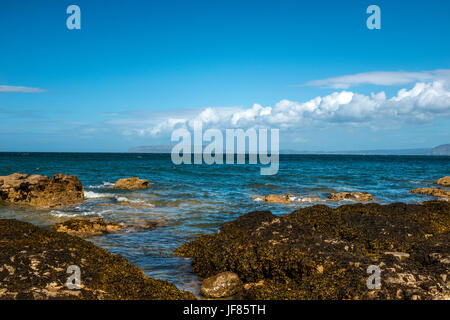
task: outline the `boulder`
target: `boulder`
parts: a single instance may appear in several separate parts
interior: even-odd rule
[[[137,177],[131,177],[129,178],[125,178],[117,180],[114,186],[115,189],[140,190],[141,190],[149,188],[149,181],[146,179],[141,179]]]
[[[157,280],[147,277],[141,270],[119,255],[114,255],[86,240],[60,232],[56,232],[35,226],[29,223],[8,219],[0,219],[0,299],[46,299],[117,300],[162,299],[166,300],[181,299],[196,299],[191,293],[181,291],[167,281]],[[78,266],[80,271],[80,289],[69,289],[66,284],[71,274],[67,274],[69,266]]]
[[[201,293],[204,297],[211,298],[219,298],[230,297],[238,293],[242,290],[243,284],[236,273],[230,272],[223,272],[213,276],[205,279],[202,284],[201,289]]]
[[[56,224],[51,226],[51,230],[58,232],[62,232],[77,236],[84,238],[101,235],[107,234],[111,232],[122,230],[124,226],[118,223],[106,223],[103,219],[99,218],[74,218],[61,223]]]
[[[410,191],[411,193],[427,195],[436,197],[441,198],[450,199],[450,190],[446,190],[439,188],[417,188],[419,189],[414,189]]]
[[[436,185],[437,184],[444,186],[450,187],[450,176],[446,176],[442,178],[441,178],[436,181]]]
[[[17,173],[6,176],[0,176],[0,200],[7,203],[17,205],[27,205],[39,208],[54,208],[81,203],[84,199],[83,187],[80,181],[77,177],[72,175],[56,174],[51,178],[41,175],[32,175]]]
[[[374,200],[373,196],[369,193],[365,192],[341,192],[337,193],[332,193],[327,197],[331,200],[349,200],[366,202],[367,201],[372,201]]]

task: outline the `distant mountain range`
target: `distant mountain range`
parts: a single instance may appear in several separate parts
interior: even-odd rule
[[[421,155],[444,156],[450,156],[450,144],[446,144],[431,148],[405,149],[386,149],[366,150],[344,151],[306,151],[283,149],[285,150],[280,150],[280,154],[344,154],[367,155]],[[155,146],[142,146],[134,147],[128,150],[128,152],[133,153],[170,153],[173,147],[174,146],[168,145],[159,145]]]

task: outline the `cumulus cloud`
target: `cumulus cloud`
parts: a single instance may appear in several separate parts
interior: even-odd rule
[[[169,117],[150,127],[129,131],[128,134],[149,135],[155,136],[169,133],[173,130],[180,127],[192,127],[194,121],[201,121],[204,127],[208,127],[220,129],[233,128],[251,128],[266,127],[290,130],[314,126],[322,126],[342,124],[351,125],[369,125],[407,122],[414,123],[431,121],[438,117],[450,117],[450,89],[445,82],[439,81],[417,83],[410,89],[401,89],[395,96],[388,98],[383,91],[366,95],[345,90],[337,91],[322,97],[317,97],[305,102],[298,102],[287,100],[281,100],[273,106],[263,106],[255,103],[251,108],[206,108],[193,117]]]
[[[16,86],[0,85],[0,92],[9,93],[37,93],[46,92],[46,90],[37,88],[34,88],[22,86]]]
[[[338,89],[347,89],[353,86],[365,84],[378,85],[384,86],[401,85],[417,82],[445,80],[450,80],[450,69],[437,69],[439,70],[416,72],[402,72],[404,71],[392,72],[382,71],[361,73],[350,75],[346,75],[337,77],[311,81],[304,85],[311,86],[328,87]]]

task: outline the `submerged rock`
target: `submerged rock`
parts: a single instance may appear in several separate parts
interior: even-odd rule
[[[446,190],[439,188],[417,188],[419,189],[414,189],[410,191],[411,193],[427,195],[436,197],[441,198],[450,199],[450,190]]]
[[[21,205],[27,205],[39,208],[53,208],[81,203],[84,199],[83,188],[81,183],[77,177],[72,175],[56,174],[51,178],[41,175],[32,175],[17,173],[6,176],[0,176],[0,200],[10,204]]]
[[[341,192],[337,193],[331,193],[328,197],[329,199],[334,200],[348,200],[361,201],[365,202],[368,201],[372,201],[374,200],[373,196],[369,193],[365,192]]]
[[[238,293],[242,290],[243,285],[237,274],[232,272],[223,272],[208,278],[203,281],[201,288],[201,294],[208,298],[219,298],[230,297]]]
[[[436,181],[436,185],[437,184],[444,186],[450,187],[450,176],[446,176],[442,178],[441,178]]]
[[[181,291],[168,282],[149,278],[138,268],[129,263],[128,260],[118,255],[114,255],[88,241],[62,233],[48,230],[21,221],[5,219],[0,219],[0,299],[195,299],[191,293]],[[67,271],[69,266],[79,266],[81,273],[81,290],[70,290],[66,285],[69,275]]]
[[[112,232],[121,230],[125,227],[118,223],[107,223],[101,218],[89,218],[85,219],[81,218],[77,218],[75,219],[71,219],[51,226],[51,230],[58,232],[62,232],[77,236],[84,238],[100,235],[104,235]]]
[[[131,177],[129,178],[125,178],[117,180],[114,186],[115,189],[121,189],[136,190],[140,190],[149,188],[149,181],[146,179],[141,179],[137,177]]]
[[[98,205],[105,206],[124,206],[132,208],[143,209],[152,208],[155,206],[149,202],[141,201],[137,202],[125,201],[119,201],[121,202],[109,203],[101,203]]]
[[[396,203],[388,205],[380,205],[375,203],[346,205],[334,209],[324,205],[317,205],[297,210],[285,216],[276,216],[267,211],[251,212],[223,225],[219,233],[204,235],[193,241],[184,244],[175,251],[177,255],[192,257],[193,271],[205,278],[224,271],[235,272],[245,284],[244,291],[238,296],[244,299],[443,299],[450,295],[450,288],[446,276],[450,271],[450,264],[446,264],[450,256],[450,203],[443,201],[430,201],[422,204],[410,204]],[[367,289],[368,266],[378,266],[381,271],[381,289]],[[393,255],[385,252],[409,254],[409,258],[400,260]]]

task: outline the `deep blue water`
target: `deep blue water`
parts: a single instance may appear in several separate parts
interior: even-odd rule
[[[412,156],[309,155],[281,155],[279,174],[272,176],[261,176],[257,165],[173,165],[169,154],[115,154],[75,153],[0,153],[0,175],[8,175],[15,172],[50,175],[61,173],[77,175],[84,185],[86,199],[83,204],[56,210],[19,209],[0,205],[0,217],[15,218],[45,226],[76,216],[93,217],[102,217],[106,220],[133,222],[156,221],[160,225],[153,230],[120,232],[101,237],[90,239],[96,244],[125,257],[138,266],[149,276],[170,281],[182,289],[187,289],[197,293],[200,280],[190,271],[189,260],[173,256],[172,251],[181,244],[201,234],[215,232],[221,224],[249,211],[267,209],[277,214],[288,213],[299,207],[314,205],[309,202],[296,202],[288,205],[266,204],[253,200],[251,196],[288,193],[298,196],[318,196],[324,199],[330,192],[343,191],[369,191],[379,203],[403,202],[412,203],[432,198],[408,193],[410,189],[431,186],[436,179],[450,174],[450,157]],[[120,178],[134,176],[150,179],[152,185],[147,191],[119,191],[112,189],[112,183]],[[115,204],[125,200],[140,203],[152,204],[151,208],[132,208]],[[326,201],[326,205],[335,206],[343,203]],[[105,207],[105,203],[114,205]]]

